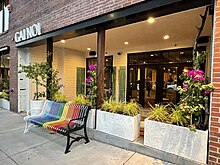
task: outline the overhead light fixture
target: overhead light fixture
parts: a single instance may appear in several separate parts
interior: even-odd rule
[[[67,42],[64,40],[59,41],[62,43],[63,43]]]
[[[92,48],[87,48],[88,51],[92,50],[90,49]]]
[[[124,42],[125,46],[126,45],[130,44],[128,42]]]
[[[165,35],[164,38],[164,40],[166,40],[170,38],[169,35]]]
[[[149,17],[147,21],[148,21],[148,23],[152,24],[153,22],[154,24],[155,20],[153,17]]]

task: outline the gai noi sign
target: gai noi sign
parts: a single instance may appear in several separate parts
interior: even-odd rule
[[[41,35],[41,24],[39,23],[35,23],[37,24],[33,24],[32,26],[25,28],[24,29],[20,31],[15,33],[15,41],[16,43],[27,40],[28,39]]]

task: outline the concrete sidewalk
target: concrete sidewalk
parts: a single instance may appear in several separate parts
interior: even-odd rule
[[[64,154],[64,151],[66,143],[66,137],[62,136],[58,134],[52,134],[47,130],[37,127],[32,127],[30,132],[26,134],[23,133],[25,124],[21,115],[10,112],[6,110],[0,109],[0,165],[37,165],[41,164],[44,165],[68,165],[72,164],[77,165],[124,165],[160,165],[164,164],[169,165],[170,163],[163,162],[163,161],[123,149],[119,148],[106,144],[93,140],[88,144],[84,144],[83,139],[79,142],[74,143],[71,147],[71,152],[67,154]]]

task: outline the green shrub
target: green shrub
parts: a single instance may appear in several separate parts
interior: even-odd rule
[[[111,98],[108,100],[103,102],[102,107],[102,109],[101,110],[109,112],[114,113],[122,114],[130,116],[135,116],[140,113],[139,112],[141,108],[141,106],[135,102],[134,101],[130,101],[132,102],[126,104],[125,102],[115,101],[115,100]]]
[[[9,94],[8,94],[4,91],[3,90],[0,96],[0,98],[7,100],[9,100]]]
[[[140,113],[141,107],[138,103],[132,100],[132,101],[125,105],[124,109],[124,113],[123,114],[131,116],[135,116]]]
[[[178,105],[174,105],[173,103],[167,104],[169,105],[155,104],[154,108],[149,102],[149,104],[151,108],[151,110],[148,114],[148,119],[153,120],[160,122],[173,124],[175,125],[188,126],[189,124],[189,120],[182,110],[180,108]]]
[[[83,95],[80,95],[76,96],[73,102],[74,102],[74,104],[88,105],[90,105],[90,101],[84,96]]]
[[[189,124],[189,122],[185,116],[183,112],[179,107],[179,106],[172,104],[171,103],[172,107],[170,108],[171,112],[170,110],[170,115],[169,117],[172,124],[181,125],[181,126],[185,126]]]
[[[154,108],[150,103],[149,103],[151,110],[148,114],[148,119],[153,120],[160,122],[169,123],[169,115],[168,111],[167,106],[160,104],[155,104]]]
[[[66,102],[66,96],[64,95],[60,92],[56,92],[54,95],[54,100],[58,102]]]

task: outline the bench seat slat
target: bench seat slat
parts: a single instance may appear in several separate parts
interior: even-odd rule
[[[66,104],[62,103],[53,102],[51,106],[47,108],[43,114],[39,116],[35,116],[28,118],[28,122],[30,122],[31,123],[39,126],[43,126],[43,124],[50,121],[54,121],[59,120],[63,112],[64,106]]]
[[[61,116],[60,120],[53,121],[47,122],[46,121],[43,125],[43,127],[49,129],[53,131],[61,134],[65,134],[69,131],[68,126],[68,124],[71,119],[76,119],[78,118],[81,111],[81,106],[77,105],[79,106],[77,106],[73,104],[69,104],[71,105],[66,105],[63,111],[63,115]],[[74,122],[72,122],[71,125],[74,125]]]

